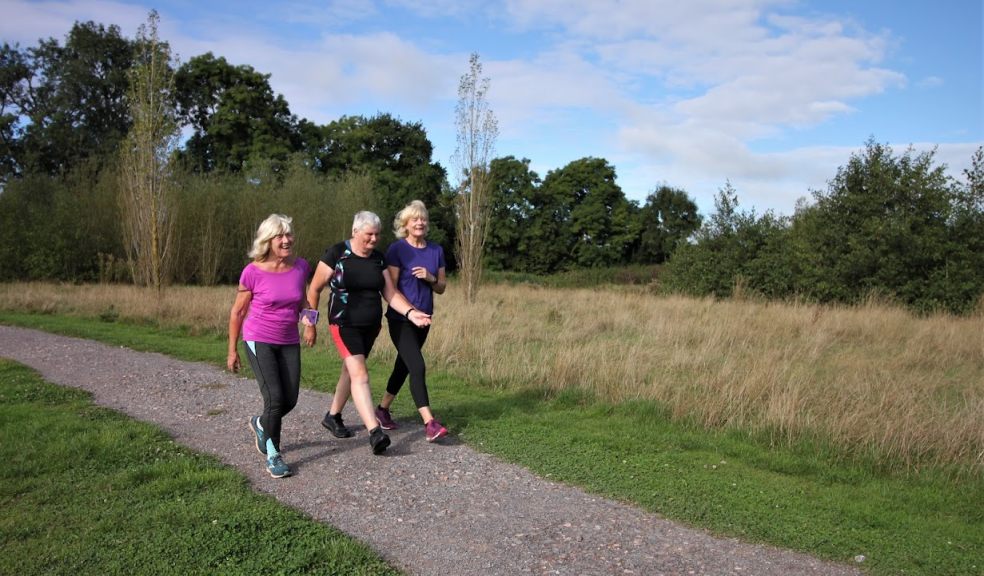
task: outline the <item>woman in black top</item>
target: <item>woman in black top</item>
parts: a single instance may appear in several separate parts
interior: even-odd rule
[[[329,326],[334,344],[343,360],[343,366],[331,405],[322,423],[337,437],[348,437],[353,434],[342,423],[341,411],[351,394],[360,417],[370,434],[370,443],[374,454],[381,454],[390,444],[389,438],[382,430],[376,417],[370,389],[366,361],[381,327],[383,311],[380,294],[393,309],[421,328],[430,324],[430,315],[414,309],[402,294],[397,291],[387,270],[383,254],[376,250],[381,223],[376,213],[363,211],[355,215],[351,238],[327,249],[318,264],[308,290],[308,300],[313,307],[318,308],[321,292],[326,285],[330,287]],[[305,326],[304,339],[309,346],[316,344],[316,326]]]

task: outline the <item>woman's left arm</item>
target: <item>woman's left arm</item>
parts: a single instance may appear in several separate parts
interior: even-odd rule
[[[437,277],[436,275],[435,280],[431,285],[433,292],[440,294],[444,294],[446,287],[446,274],[445,269],[446,268],[442,267],[438,269]]]

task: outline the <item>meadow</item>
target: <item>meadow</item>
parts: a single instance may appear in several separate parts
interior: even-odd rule
[[[984,445],[984,317],[918,316],[876,302],[853,308],[656,296],[639,287],[581,289],[499,284],[485,286],[476,305],[467,305],[453,286],[440,300],[426,349],[433,406],[455,436],[475,448],[522,465],[547,478],[572,484],[718,534],[799,550],[840,562],[855,562],[870,574],[979,574],[984,543],[982,452]],[[0,284],[0,322],[86,337],[197,361],[224,362],[228,312],[235,288],[170,287],[160,295],[125,285]],[[337,372],[337,356],[324,350],[323,340],[315,350],[304,350],[304,386],[330,392]],[[392,346],[382,337],[369,364],[376,384],[393,361]],[[413,417],[408,393],[393,407],[396,416]]]
[[[655,401],[673,419],[711,429],[742,431],[781,446],[803,441],[830,444],[847,457],[863,457],[892,470],[914,470],[931,465],[980,476],[984,464],[984,313],[964,318],[948,315],[916,316],[902,309],[872,302],[860,308],[658,296],[638,287],[575,289],[499,284],[485,287],[478,303],[469,306],[454,287],[440,298],[426,352],[431,367],[477,385],[551,395],[571,392],[616,405],[631,401]],[[0,310],[76,315],[188,329],[193,334],[225,334],[233,290],[228,287],[170,287],[160,296],[130,285],[0,284]],[[394,349],[386,343],[373,353],[383,366],[391,363]]]

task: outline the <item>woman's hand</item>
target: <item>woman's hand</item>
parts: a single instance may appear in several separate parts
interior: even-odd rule
[[[414,277],[430,284],[437,282],[437,278],[430,275],[426,268],[421,266],[411,268],[411,272]]]
[[[411,321],[415,325],[422,328],[431,325],[431,316],[418,310],[414,309],[407,314],[407,319]]]
[[[228,353],[227,360],[227,368],[230,372],[237,373],[240,367],[240,359],[237,351],[233,351]]]
[[[317,332],[315,326],[311,325],[305,325],[303,337],[305,344],[309,347],[314,347],[316,343],[317,339]]]

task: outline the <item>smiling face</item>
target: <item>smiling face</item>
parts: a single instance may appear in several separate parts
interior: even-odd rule
[[[407,221],[406,228],[408,237],[411,237],[417,239],[422,239],[427,235],[429,223],[426,216],[413,216]]]
[[[270,249],[269,253],[270,257],[277,259],[285,259],[289,257],[293,246],[294,236],[292,233],[280,233],[271,239],[270,244]]]
[[[259,224],[253,243],[248,255],[256,262],[263,262],[269,260],[284,260],[291,256],[294,240],[293,229],[291,225],[293,219],[280,214],[272,214]]]

